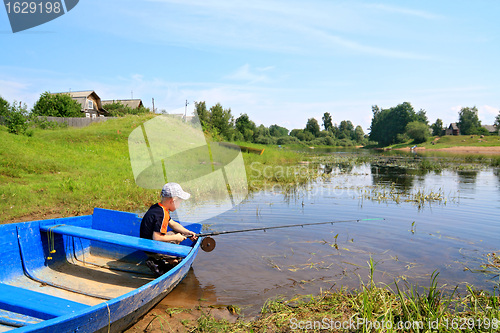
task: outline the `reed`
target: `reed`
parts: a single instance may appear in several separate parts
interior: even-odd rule
[[[316,296],[308,295],[297,296],[290,299],[280,297],[265,303],[258,318],[250,321],[241,320],[232,324],[205,316],[199,320],[194,332],[287,332],[296,330],[306,332],[438,332],[497,332],[500,328],[500,301],[498,295],[476,290],[469,285],[465,295],[461,296],[456,293],[456,287],[451,293],[444,290],[445,286],[438,286],[438,271],[431,274],[429,287],[423,288],[406,283],[402,289],[398,282],[394,282],[396,293],[388,285],[380,285],[375,282],[373,276],[376,270],[376,264],[371,258],[368,263],[369,279],[367,285],[361,281],[359,290],[348,290],[341,288],[335,291],[328,291]]]

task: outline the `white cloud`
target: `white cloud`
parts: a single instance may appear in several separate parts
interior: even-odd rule
[[[270,80],[267,75],[261,73],[270,70],[274,67],[257,68],[254,72],[251,69],[249,64],[245,64],[239,68],[234,72],[224,78],[239,81],[244,81],[250,83],[262,82]]]

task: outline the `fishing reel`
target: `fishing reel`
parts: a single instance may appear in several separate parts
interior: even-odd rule
[[[215,248],[216,244],[215,240],[213,238],[209,237],[204,237],[202,241],[201,242],[201,249],[206,252],[210,252]]]

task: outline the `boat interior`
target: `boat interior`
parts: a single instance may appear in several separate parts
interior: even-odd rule
[[[141,219],[134,214],[96,208],[93,215],[2,225],[0,235],[1,246],[0,264],[4,267],[0,271],[0,332],[8,331],[80,310],[126,294],[156,279],[145,263],[147,257],[144,251],[155,247],[154,241],[138,238]],[[176,254],[184,258],[193,244],[188,238],[181,245],[165,244],[164,253]]]

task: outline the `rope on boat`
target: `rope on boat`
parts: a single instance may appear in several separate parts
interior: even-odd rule
[[[53,230],[55,228],[62,225],[62,224],[58,225],[55,225],[50,227],[47,233],[48,242],[48,246],[49,254],[47,258],[47,260],[51,260],[53,259],[51,255],[51,254],[56,253],[55,246],[55,242],[54,240],[55,238]]]
[[[111,318],[110,320],[111,315],[109,306],[107,302],[104,302],[106,305],[108,313],[108,333],[110,333],[110,332]]]

